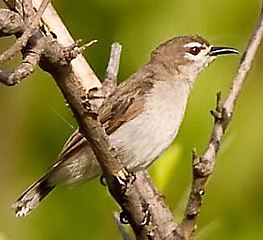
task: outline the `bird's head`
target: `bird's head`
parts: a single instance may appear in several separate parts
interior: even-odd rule
[[[228,47],[217,47],[210,44],[204,39],[196,34],[192,36],[179,36],[165,42],[155,49],[151,55],[151,59],[165,65],[169,70],[173,69],[177,71],[195,75],[202,71],[209,63],[219,56],[229,54],[237,54],[238,50]]]

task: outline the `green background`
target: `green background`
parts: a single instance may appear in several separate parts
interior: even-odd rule
[[[0,165],[0,240],[115,239],[122,239],[112,218],[112,213],[118,208],[103,186],[96,180],[76,188],[58,187],[29,217],[22,219],[15,218],[10,206],[23,190],[40,176],[54,163],[61,148],[76,124],[58,89],[49,75],[38,69],[16,87],[9,88],[0,84]],[[86,51],[85,56],[97,75],[103,79],[108,58],[110,46],[113,41],[118,41],[124,45],[119,77],[120,81],[125,79],[147,60],[152,49],[160,43],[176,35],[200,34],[214,44],[234,47],[243,52],[259,15],[260,0],[194,0],[132,0],[106,0],[87,1],[83,0],[69,1],[56,0],[54,5],[75,39],[82,39],[86,42],[92,39],[98,39],[99,43]],[[263,121],[263,70],[262,66],[263,50],[261,46],[237,104],[233,119],[225,137],[218,156],[216,169],[208,184],[207,192],[199,219],[196,239],[200,240],[239,239],[237,240],[263,239]],[[215,107],[215,95],[219,90],[226,96],[241,56],[222,57],[211,65],[199,78],[192,92],[184,121],[177,139],[168,151],[150,169],[155,182],[164,195],[177,220],[181,218],[189,190],[191,177],[191,151],[195,146],[199,154],[203,152],[209,138],[213,121],[208,111]],[[13,38],[0,39],[1,52],[13,43]],[[19,63],[20,57],[14,59],[0,68],[5,69],[13,67]]]

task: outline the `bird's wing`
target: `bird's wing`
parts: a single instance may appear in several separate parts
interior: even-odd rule
[[[123,124],[135,118],[139,114],[143,111],[145,100],[145,95],[153,88],[152,79],[151,75],[147,74],[143,75],[141,79],[134,73],[129,79],[118,86],[112,95],[105,99],[104,103],[101,107],[99,111],[99,117],[102,124],[107,134],[109,135],[119,128]],[[77,128],[64,145],[59,157],[59,159],[62,159],[69,155],[73,154],[77,149],[81,148],[87,144],[86,140],[79,131]]]
[[[86,143],[86,141],[85,139],[79,131],[79,128],[77,128],[69,138],[64,145],[60,153],[59,158],[60,159],[61,159],[69,153],[71,153],[73,149],[76,149]]]
[[[152,81],[144,81],[147,79],[143,79],[145,80],[139,82],[137,81],[128,81],[127,84],[122,84],[118,87],[113,95],[108,98],[99,110],[99,114],[100,120],[107,134],[109,135],[111,134],[124,124],[138,116],[144,109],[145,99],[146,94],[152,89]]]

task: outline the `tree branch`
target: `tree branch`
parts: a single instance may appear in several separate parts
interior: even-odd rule
[[[214,169],[216,161],[216,155],[225,132],[231,120],[235,106],[237,100],[245,81],[246,76],[255,57],[256,52],[262,40],[263,34],[263,9],[262,7],[258,23],[254,32],[252,35],[245,52],[242,57],[239,69],[236,76],[233,81],[230,91],[224,103],[222,105],[220,93],[217,96],[217,103],[216,110],[212,112],[215,120],[210,140],[204,153],[199,158],[194,152],[193,157],[193,180],[190,195],[185,213],[184,218],[178,229],[181,234],[187,239],[189,239],[196,228],[196,221],[202,205],[202,202],[205,192],[206,183],[209,177],[212,173]]]
[[[21,35],[24,32],[25,28],[24,22],[21,16],[15,12],[11,11],[8,9],[0,9],[0,37],[5,36],[17,35]]]
[[[111,45],[111,49],[110,56],[108,64],[106,71],[105,79],[101,87],[99,88],[95,87],[89,90],[88,94],[88,98],[93,110],[98,110],[99,108],[102,104],[105,98],[111,94],[117,86],[117,77],[119,70],[120,61],[122,46],[118,43],[116,42]]]
[[[12,86],[20,82],[24,78],[33,72],[33,71],[39,62],[44,48],[43,44],[45,43],[40,38],[42,33],[38,32],[38,34],[36,33],[34,37],[30,37],[26,44],[31,48],[24,48],[22,52],[23,56],[23,61],[16,69],[7,71],[0,71],[0,82],[8,86]],[[26,25],[23,19],[20,14],[14,12],[7,9],[0,9],[0,24],[1,28],[0,33],[1,36],[6,36],[14,34],[16,37],[20,37],[26,29]],[[19,51],[21,49],[17,49],[17,42],[7,51],[11,50],[13,55],[15,49]],[[5,53],[2,54],[3,60],[7,60]]]
[[[50,1],[48,0],[43,0],[36,14],[27,19],[27,22],[24,24],[27,26],[21,37],[17,40],[15,44],[10,47],[10,48],[0,55],[0,64],[1,64],[5,61],[10,59],[11,58],[24,47],[25,47],[30,37],[34,35],[38,30],[39,21],[40,21],[42,15]]]

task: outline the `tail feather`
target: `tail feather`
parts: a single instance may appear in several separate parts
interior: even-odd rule
[[[48,179],[47,175],[46,175],[29,187],[18,199],[12,206],[12,207],[15,211],[16,216],[18,217],[22,217],[27,216],[30,212],[36,208],[41,201],[49,192],[55,188],[55,185],[51,185],[48,181]]]

